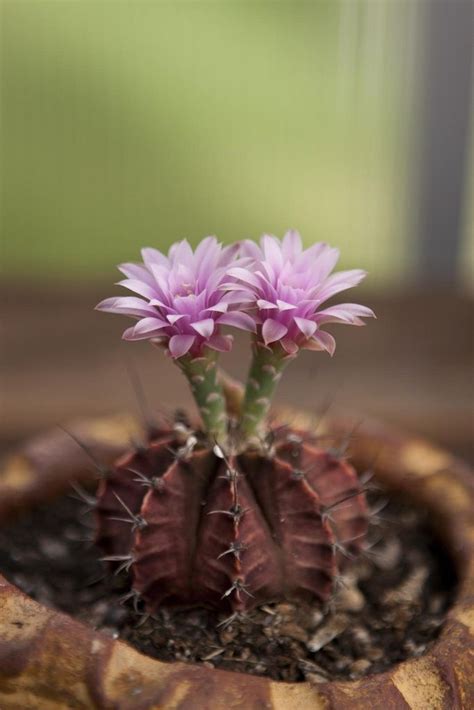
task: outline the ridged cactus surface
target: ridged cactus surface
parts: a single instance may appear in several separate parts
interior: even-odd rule
[[[162,606],[182,607],[204,605],[231,611],[244,611],[260,604],[283,598],[299,601],[327,600],[331,595],[343,566],[362,550],[369,521],[365,497],[355,472],[348,461],[323,448],[307,434],[280,428],[274,433],[272,443],[260,451],[250,450],[226,456],[219,447],[209,448],[205,438],[180,425],[161,429],[148,444],[122,457],[100,484],[97,508],[97,542],[112,565],[130,572],[132,594],[144,601],[146,609],[151,612]]]

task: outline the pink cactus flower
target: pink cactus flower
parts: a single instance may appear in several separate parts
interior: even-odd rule
[[[184,240],[170,247],[167,257],[154,248],[145,248],[141,251],[143,264],[127,263],[117,267],[127,278],[117,283],[137,295],[107,298],[96,306],[98,310],[135,317],[139,321],[122,334],[125,340],[141,340],[148,339],[165,345],[174,359],[189,354],[197,358],[205,347],[219,351],[231,350],[232,336],[220,334],[220,326],[227,325],[247,330],[255,330],[255,323],[252,317],[238,308],[252,296],[246,288],[223,289],[224,282],[229,279],[229,269],[240,263],[236,257],[240,244],[223,248],[215,237],[207,237],[201,241],[194,252],[188,242]]]
[[[335,349],[335,338],[321,328],[329,323],[341,323],[353,325],[364,325],[362,318],[375,317],[371,308],[352,303],[346,303],[320,308],[326,301],[342,291],[358,285],[366,275],[365,271],[358,269],[331,273],[339,258],[339,250],[324,243],[318,243],[304,250],[300,235],[295,231],[288,231],[281,241],[273,236],[265,235],[261,238],[260,246],[251,241],[244,241],[242,249],[246,267],[235,265],[227,271],[236,283],[225,283],[223,288],[236,290],[243,303],[243,291],[247,294],[245,311],[254,319],[257,330],[257,341],[271,347],[279,343],[288,354],[293,355],[301,348],[316,350],[325,350],[332,355]]]

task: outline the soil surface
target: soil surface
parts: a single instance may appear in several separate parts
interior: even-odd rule
[[[209,610],[161,611],[152,616],[147,616],[128,592],[126,573],[111,577],[91,540],[93,533],[93,515],[85,510],[84,503],[69,496],[37,509],[0,532],[0,571],[12,582],[41,603],[60,610],[117,638],[122,638],[147,655],[166,661],[200,662],[211,667],[269,676],[278,680],[323,682],[333,679],[354,679],[370,673],[380,672],[405,659],[423,654],[438,635],[453,596],[456,582],[454,569],[439,543],[434,539],[422,514],[399,501],[391,500],[373,519],[370,548],[363,557],[349,565],[330,604],[306,607],[285,602],[268,604],[244,616],[228,617]],[[373,506],[383,508],[379,492]]]

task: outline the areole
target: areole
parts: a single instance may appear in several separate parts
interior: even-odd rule
[[[308,683],[289,684],[258,677],[178,663],[167,664],[142,655],[121,641],[116,641],[60,613],[41,606],[0,576],[0,709],[26,708],[51,709],[58,708],[179,709],[262,708],[314,710],[326,708],[359,710],[363,708],[466,709],[474,706],[474,685],[472,678],[474,663],[474,479],[471,470],[449,454],[420,439],[402,436],[370,422],[360,426],[350,448],[351,459],[359,470],[375,460],[375,475],[382,483],[430,512],[434,528],[452,555],[459,577],[458,593],[437,641],[424,656],[398,664],[387,672],[356,681],[323,683],[316,686]],[[77,444],[60,429],[27,443],[22,449],[8,458],[0,472],[0,524],[20,511],[65,492],[71,480],[90,480],[90,462]],[[72,423],[69,429],[85,443],[97,460],[106,465],[129,446],[130,438],[140,436],[139,423],[126,416]],[[280,416],[297,427],[311,429],[311,416],[286,410]],[[350,430],[351,422],[325,421],[322,426],[331,432]]]

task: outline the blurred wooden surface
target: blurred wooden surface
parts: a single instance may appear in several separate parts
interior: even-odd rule
[[[334,360],[322,353],[305,353],[290,368],[280,387],[277,399],[317,412],[330,403],[334,411],[349,409],[363,417],[374,416],[428,436],[473,461],[474,388],[473,383],[473,301],[461,294],[433,292],[388,294],[357,293],[357,300],[373,307],[379,317],[364,328],[332,327],[338,343]],[[4,449],[32,433],[78,416],[138,408],[125,361],[130,360],[142,379],[152,409],[172,408],[191,403],[187,388],[178,369],[166,358],[146,343],[130,344],[119,341],[128,319],[95,312],[92,307],[102,298],[111,294],[110,287],[93,285],[74,290],[65,286],[52,288],[2,284],[0,288],[0,304],[4,334],[2,338],[0,391],[1,403],[0,446]],[[241,377],[245,375],[248,359],[247,337],[237,336],[235,349],[224,361],[230,372]]]

